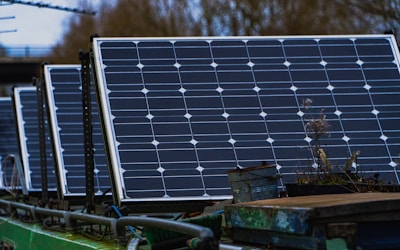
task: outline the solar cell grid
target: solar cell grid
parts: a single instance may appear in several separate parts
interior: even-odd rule
[[[357,163],[368,171],[387,172],[386,177],[398,182],[397,170],[400,148],[398,125],[400,106],[398,51],[393,36],[374,36],[269,37],[177,38],[95,38],[94,50],[102,115],[110,148],[110,156],[119,198],[122,202],[144,200],[217,199],[231,195],[225,172],[233,168],[259,165],[263,160],[276,165],[286,180],[295,174],[295,170],[313,165],[316,161],[309,148],[314,142],[311,135],[306,132],[306,124],[312,118],[317,118],[322,109],[330,126],[329,134],[322,142],[334,164],[344,163],[353,150],[362,150]],[[309,105],[303,105],[309,99]]]
[[[54,152],[58,178],[61,184],[61,188],[60,192],[63,197],[81,197],[86,195],[85,176],[84,145],[84,139],[82,111],[82,99],[80,65],[44,65],[46,97],[49,111],[49,120],[51,131],[51,138],[54,145]],[[94,96],[92,97],[93,129],[93,142],[95,150],[95,167],[94,174],[95,186],[94,188],[96,195],[101,195],[110,188],[110,179],[106,161],[97,110]]]
[[[10,185],[14,166],[8,161],[4,160],[10,155],[14,155],[18,154],[18,149],[16,132],[15,125],[12,102],[11,97],[0,97],[0,160],[1,164],[0,179],[0,189],[4,189]]]
[[[22,163],[24,168],[26,185],[29,192],[42,191],[41,176],[40,144],[39,137],[38,110],[37,99],[37,94],[36,87],[16,87],[14,90],[14,103],[20,150]],[[56,183],[56,175],[54,169],[54,164],[51,152],[51,146],[47,122],[47,116],[45,116],[45,129],[47,164],[47,168],[48,172],[47,176],[48,186],[49,190],[55,191],[57,186]]]

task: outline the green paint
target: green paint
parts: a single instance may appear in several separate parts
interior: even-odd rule
[[[46,230],[42,228],[42,226],[38,224],[31,224],[23,223],[13,219],[0,217],[0,240],[13,245],[15,250],[23,250],[27,249],[34,250],[38,250],[53,249],[62,250],[66,249],[71,250],[111,249],[126,249],[118,246],[114,240],[108,239],[101,241],[95,241],[84,237],[84,236],[70,232],[64,233]]]
[[[347,250],[348,248],[346,242],[343,238],[336,238],[334,239],[326,240],[326,249],[329,250]]]
[[[226,222],[228,227],[232,227],[241,228],[263,230],[280,232],[305,234],[310,232],[310,228],[307,211],[300,209],[265,208],[261,207],[228,206],[225,209]]]
[[[244,207],[235,207],[235,209],[231,210],[227,213],[228,218],[227,221],[227,225],[233,227],[242,227],[254,229],[269,229],[273,226],[275,214],[275,212],[271,212],[267,214],[263,211],[255,208],[251,209]]]

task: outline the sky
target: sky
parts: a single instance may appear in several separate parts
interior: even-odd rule
[[[52,9],[42,8],[20,4],[10,4],[3,0],[0,0],[0,44],[5,47],[32,47],[49,48],[59,42],[68,27],[69,20],[72,15],[80,15],[70,12]],[[57,6],[72,8],[78,7],[79,0],[22,0],[20,1],[47,4]],[[16,32],[5,32],[8,31],[15,31]]]

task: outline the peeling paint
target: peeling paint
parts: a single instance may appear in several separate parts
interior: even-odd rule
[[[291,232],[293,231],[293,228],[290,228],[290,224],[289,221],[288,216],[285,212],[281,211],[278,211],[276,219],[276,223],[277,227],[278,227],[285,230],[285,231],[288,230]]]
[[[291,209],[256,207],[248,207],[238,205],[240,206],[229,206],[225,207],[225,212],[226,222],[228,227],[244,228],[249,229],[266,230],[270,231],[295,233],[302,234],[306,234],[310,229],[307,210],[299,209]]]

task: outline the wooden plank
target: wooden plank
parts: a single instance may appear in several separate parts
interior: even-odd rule
[[[338,194],[320,195],[304,196],[281,198],[277,199],[261,200],[237,204],[235,205],[243,206],[241,205],[262,206],[269,206],[292,207],[306,207],[308,208],[323,207],[335,205],[344,205],[360,203],[367,203],[377,201],[400,200],[400,193],[386,193],[373,192],[369,193],[360,193]]]
[[[320,218],[365,213],[370,213],[395,210],[400,210],[400,193],[383,193],[374,192],[370,193],[361,193],[339,194],[321,195],[305,196],[281,198],[277,199],[262,200],[236,204],[230,206],[250,207],[258,207],[264,209],[280,209],[289,210],[293,209],[300,210],[308,210],[310,214],[311,218]]]
[[[229,205],[225,206],[225,213],[227,226],[233,228],[242,228],[263,230],[287,233],[310,234],[315,223],[331,221],[344,221],[340,218],[346,218],[346,221],[354,221],[359,220],[368,221],[370,218],[378,216],[384,220],[388,220],[392,217],[393,213],[400,214],[400,193],[353,193],[351,194],[337,194],[295,197],[281,198],[248,202]]]
[[[293,247],[303,249],[326,249],[328,241],[334,239],[343,239],[345,244],[352,249],[356,246],[371,249],[381,249],[387,246],[395,246],[396,250],[400,245],[397,233],[393,232],[400,224],[400,193],[350,193],[281,198],[233,204],[225,206],[225,214],[226,224],[232,233],[232,239],[236,241],[263,244],[270,244],[281,247]],[[381,232],[377,237],[376,231]]]

